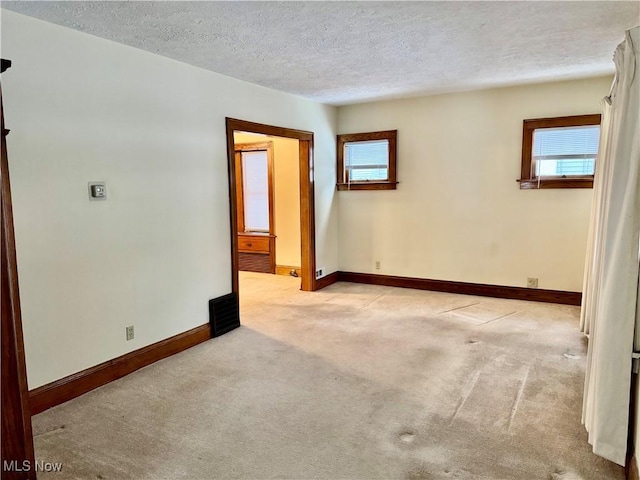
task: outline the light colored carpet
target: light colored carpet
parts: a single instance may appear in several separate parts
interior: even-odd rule
[[[574,307],[344,283],[337,283],[317,293],[298,292],[299,278],[242,273],[241,304],[243,327],[137,372],[33,418],[37,459],[65,463],[61,474],[41,474],[39,478],[133,479],[430,479],[624,479],[623,469],[592,454],[580,418],[586,344],[577,328],[579,309]]]

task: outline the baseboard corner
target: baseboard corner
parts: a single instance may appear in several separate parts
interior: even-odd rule
[[[338,281],[339,272],[334,272],[318,279],[316,279],[314,291],[317,291],[326,287]]]

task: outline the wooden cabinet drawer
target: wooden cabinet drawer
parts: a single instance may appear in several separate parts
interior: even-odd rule
[[[238,250],[242,252],[256,252],[269,253],[269,237],[238,235]]]

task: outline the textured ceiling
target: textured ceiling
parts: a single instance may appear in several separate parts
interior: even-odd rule
[[[640,24],[640,2],[593,1],[447,2],[160,2],[74,1],[70,2],[2,1],[4,8],[155,53],[236,78],[334,105],[346,104],[379,99],[600,75],[613,72],[612,53],[627,29]]]

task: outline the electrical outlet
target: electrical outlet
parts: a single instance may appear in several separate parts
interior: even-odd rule
[[[131,326],[127,326],[126,329],[126,339],[127,341],[135,339],[134,338],[134,327],[133,325]]]
[[[375,268],[376,270],[380,270],[381,266],[381,263],[378,259],[375,263]]]
[[[530,288],[537,288],[538,286],[538,278],[532,277],[528,277],[527,280],[527,287]]]
[[[316,279],[321,278],[324,274],[324,267],[321,267],[316,270]]]

